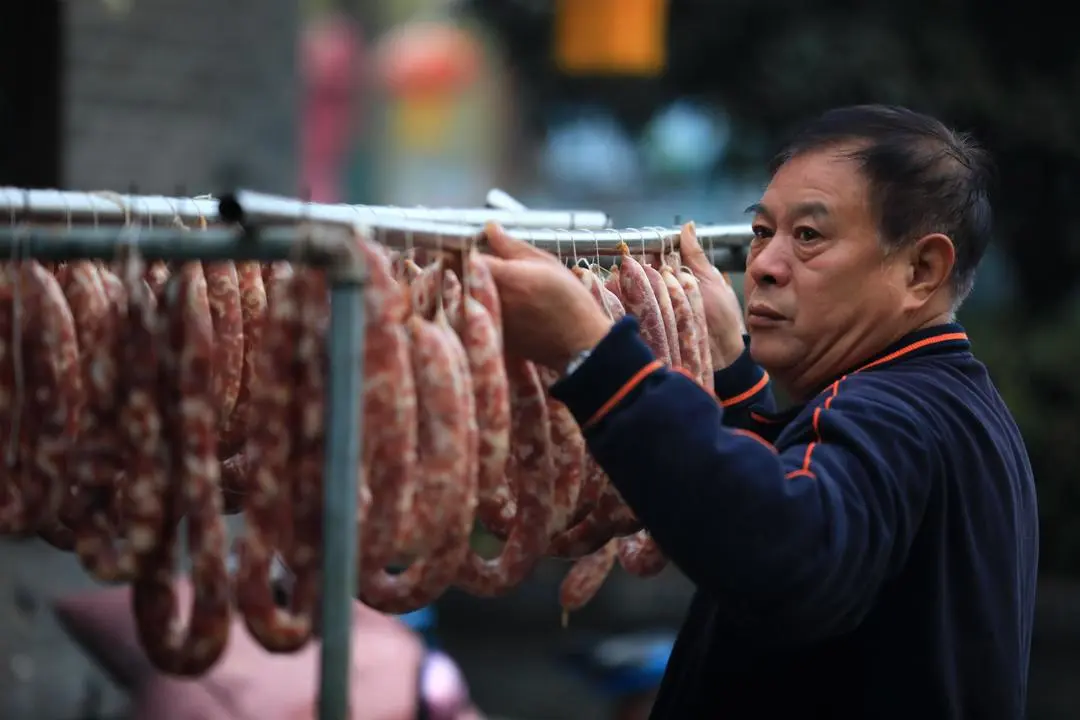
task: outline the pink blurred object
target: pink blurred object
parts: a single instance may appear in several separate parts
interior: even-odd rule
[[[151,666],[137,643],[128,588],[110,588],[68,597],[56,602],[56,613],[64,629],[132,696],[132,720],[234,720],[242,717],[263,720],[314,720],[317,716],[319,644],[314,641],[296,654],[280,655],[269,654],[250,638],[239,616],[233,621],[228,646],[222,659],[206,676],[189,681],[162,675]],[[425,657],[422,639],[400,621],[355,603],[353,627],[353,709],[348,720],[414,720],[420,687],[434,720],[471,720],[482,717],[468,700],[468,691],[453,661],[437,654]],[[191,591],[186,579],[176,582],[179,607],[187,607]]]
[[[339,202],[342,175],[351,137],[357,127],[355,101],[359,92],[364,48],[359,30],[348,17],[332,14],[316,21],[306,27],[302,34],[299,47],[302,84],[300,190],[312,202]]]

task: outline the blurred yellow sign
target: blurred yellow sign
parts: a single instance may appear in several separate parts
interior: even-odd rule
[[[669,0],[556,0],[555,41],[554,53],[557,65],[563,73],[575,75],[625,75],[656,76],[665,69],[667,54],[667,24]]]

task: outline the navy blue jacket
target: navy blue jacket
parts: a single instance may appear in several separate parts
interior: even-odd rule
[[[836,379],[805,405],[774,414],[767,375],[745,355],[715,376],[718,399],[687,377],[660,365],[640,338],[634,318],[621,320],[574,373],[551,388],[583,426],[589,449],[672,562],[695,584],[697,591],[675,647],[652,716],[659,719],[791,717],[828,720],[1018,720],[1024,717],[1038,556],[1038,521],[1033,476],[1019,430],[959,325],[944,325],[917,332]]]

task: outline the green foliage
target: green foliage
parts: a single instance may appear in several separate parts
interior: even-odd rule
[[[972,313],[962,317],[972,339],[975,352],[986,364],[1021,429],[1030,454],[1038,488],[1042,527],[1041,570],[1059,575],[1075,575],[1080,548],[1080,455],[1077,451],[1080,432],[1080,378],[1075,369],[1080,365],[1080,308],[1053,323],[1037,323],[1019,315]]]

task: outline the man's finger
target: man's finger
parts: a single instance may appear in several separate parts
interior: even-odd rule
[[[680,228],[680,244],[679,248],[683,263],[689,267],[696,275],[700,275],[704,268],[703,264],[709,264],[704,252],[697,239],[695,226],[693,222],[688,222]]]
[[[497,282],[499,277],[503,272],[507,263],[507,261],[495,256],[487,254],[480,254],[480,259],[486,266],[492,275],[492,276]]]
[[[683,264],[687,266],[699,280],[719,273],[697,239],[695,223],[691,221],[683,225],[680,231],[680,253]]]
[[[511,237],[505,230],[495,223],[486,223],[485,228],[485,235],[488,247],[495,256],[505,259],[528,259],[549,260],[552,256],[526,242]]]

